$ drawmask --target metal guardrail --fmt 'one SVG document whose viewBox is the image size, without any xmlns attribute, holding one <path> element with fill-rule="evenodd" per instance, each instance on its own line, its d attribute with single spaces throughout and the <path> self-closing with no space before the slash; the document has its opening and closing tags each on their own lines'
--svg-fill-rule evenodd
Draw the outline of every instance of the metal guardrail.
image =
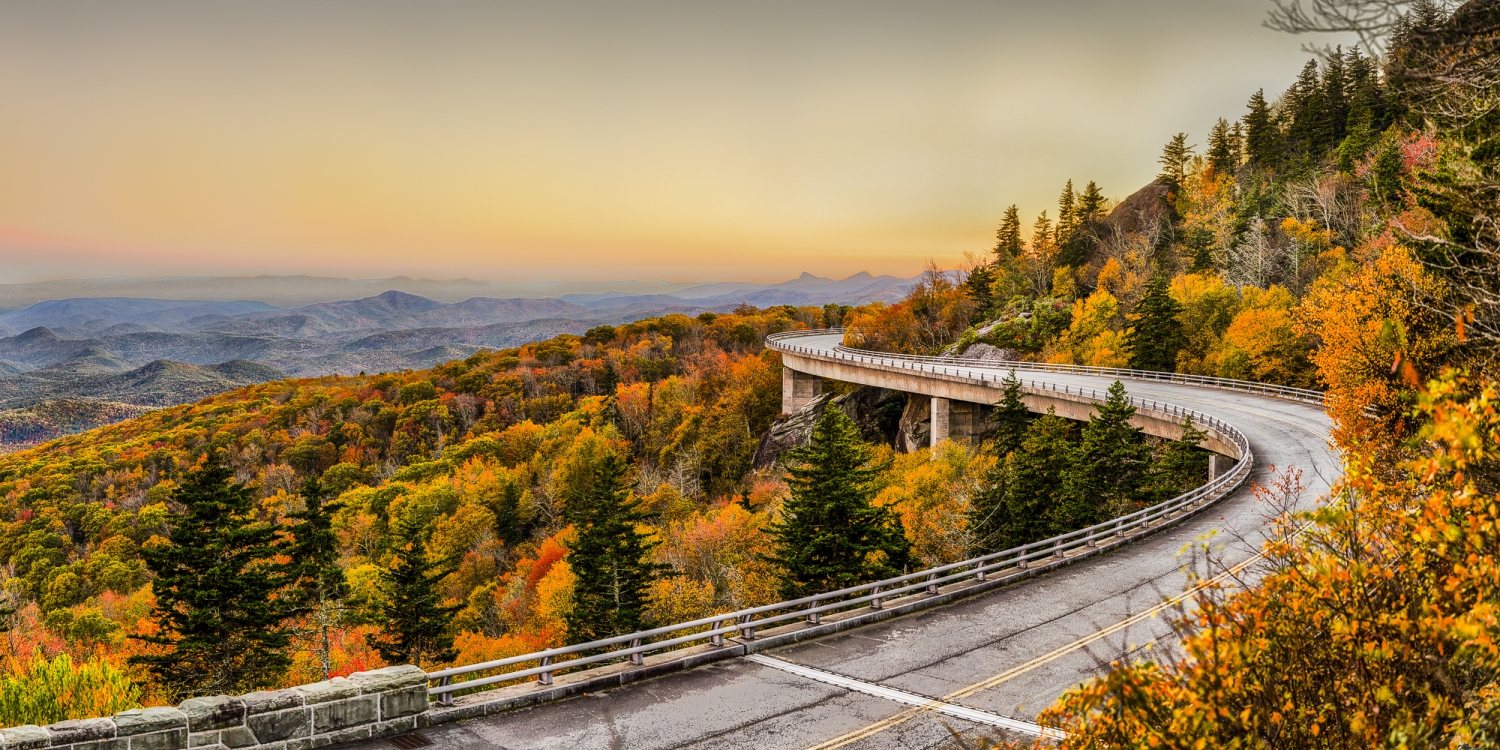
<svg viewBox="0 0 1500 750">
<path fill-rule="evenodd" d="M 474 664 L 429 672 L 429 695 L 451 706 L 453 693 L 532 678 L 542 685 L 551 685 L 555 673 L 627 659 L 634 665 L 642 665 L 646 654 L 704 642 L 716 647 L 724 647 L 726 635 L 753 641 L 756 630 L 801 620 L 816 626 L 824 615 L 861 608 L 880 610 L 887 599 L 921 593 L 937 595 L 944 584 L 986 580 L 987 576 L 1023 571 L 1036 564 L 1055 561 L 1098 546 L 1101 540 L 1119 539 L 1172 522 L 1235 491 L 1248 476 L 1254 463 L 1248 439 L 1235 427 L 1212 416 L 1171 404 L 1130 397 L 1132 405 L 1185 419 L 1191 416 L 1195 423 L 1218 433 L 1237 447 L 1242 456 L 1228 472 L 1195 489 L 1164 502 L 1104 522 L 1020 546 L 879 581 L 797 599 L 730 612 L 605 639 Z M 798 347 L 811 355 L 847 359 L 866 356 L 918 365 L 923 372 L 938 372 L 924 360 L 848 350 L 831 355 L 827 351 Z M 1030 387 L 1084 396 L 1103 402 L 1103 394 L 1094 389 L 1032 381 Z M 980 379 L 958 372 L 952 359 L 946 361 L 953 377 L 964 377 L 998 388 L 1001 381 L 983 372 Z M 536 661 L 537 666 L 454 682 L 455 678 L 521 665 Z M 803 332 L 776 335 L 775 348 L 792 348 L 783 339 L 835 331 Z M 1137 372 L 1107 368 L 1077 369 L 1090 374 Z M 997 363 L 985 362 L 983 367 L 995 367 Z"/>
<path fill-rule="evenodd" d="M 849 348 L 840 343 L 833 348 L 832 357 L 843 360 L 899 366 L 903 363 L 930 365 L 920 371 L 942 372 L 944 368 L 973 367 L 1022 371 L 1072 373 L 1140 380 L 1177 383 L 1270 396 L 1306 403 L 1325 404 L 1325 395 L 1322 391 L 1219 377 L 1129 369 L 1018 361 L 1003 361 L 956 357 L 939 357 L 895 354 Z M 815 349 L 784 343 L 788 340 L 802 337 L 841 334 L 844 329 L 832 328 L 782 332 L 767 336 L 767 345 L 777 349 L 820 356 L 830 356 L 827 349 Z"/>
</svg>

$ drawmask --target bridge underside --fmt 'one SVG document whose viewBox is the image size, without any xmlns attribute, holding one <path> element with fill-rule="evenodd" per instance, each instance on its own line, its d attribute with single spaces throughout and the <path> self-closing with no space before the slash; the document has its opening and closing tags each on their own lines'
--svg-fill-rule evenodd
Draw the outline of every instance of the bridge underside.
<svg viewBox="0 0 1500 750">
<path fill-rule="evenodd" d="M 931 444 L 950 437 L 961 438 L 980 433 L 983 417 L 982 410 L 972 405 L 993 405 L 999 401 L 1002 392 L 996 383 L 978 384 L 967 378 L 928 372 L 917 373 L 906 369 L 864 362 L 857 366 L 783 352 L 783 412 L 795 413 L 821 392 L 823 378 L 931 397 Z M 1026 385 L 1027 378 L 1023 377 L 1023 400 L 1029 410 L 1036 413 L 1052 411 L 1063 418 L 1088 422 L 1094 410 L 1095 398 L 1079 393 L 1067 393 Z M 1147 434 L 1171 440 L 1180 439 L 1183 429 L 1176 416 L 1165 411 L 1139 407 L 1131 422 Z M 1220 455 L 1238 460 L 1241 452 L 1228 437 L 1204 425 L 1196 425 L 1209 435 L 1200 447 Z"/>
</svg>

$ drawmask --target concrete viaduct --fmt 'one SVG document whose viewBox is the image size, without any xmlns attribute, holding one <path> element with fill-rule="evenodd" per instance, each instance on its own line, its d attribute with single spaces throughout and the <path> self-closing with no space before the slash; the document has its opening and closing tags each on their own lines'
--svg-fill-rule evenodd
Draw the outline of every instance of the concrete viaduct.
<svg viewBox="0 0 1500 750">
<path fill-rule="evenodd" d="M 1240 457 L 1233 435 L 1254 455 L 1218 484 L 1239 489 L 1168 525 L 1071 557 L 1060 554 L 1038 570 L 1017 563 L 1009 583 L 974 575 L 966 584 L 931 585 L 880 610 L 879 590 L 863 617 L 834 628 L 814 615 L 778 629 L 748 630 L 693 649 L 633 657 L 604 680 L 571 674 L 461 697 L 448 709 L 435 704 L 422 737 L 444 748 L 581 749 L 755 748 L 759 750 L 811 750 L 942 747 L 957 731 L 1037 730 L 1029 721 L 1065 691 L 1098 672 L 1109 659 L 1169 648 L 1175 637 L 1165 599 L 1185 591 L 1206 553 L 1225 566 L 1247 561 L 1258 551 L 1270 509 L 1258 506 L 1249 484 L 1268 480 L 1274 471 L 1298 471 L 1306 505 L 1325 495 L 1342 470 L 1328 440 L 1331 425 L 1314 393 L 1241 384 L 1198 378 L 1066 368 L 1018 369 L 1029 408 L 1084 420 L 1112 382 L 1120 378 L 1138 404 L 1137 424 L 1149 433 L 1171 438 L 1181 433 L 1177 415 L 1190 408 L 1224 429 L 1210 430 L 1209 449 L 1232 460 Z M 784 408 L 791 412 L 816 394 L 824 377 L 896 389 L 933 398 L 936 439 L 971 434 L 976 405 L 997 402 L 1008 364 L 940 361 L 842 349 L 837 332 L 812 333 L 769 340 L 784 358 Z M 351 747 L 390 750 L 386 740 L 372 740 Z"/>
</svg>

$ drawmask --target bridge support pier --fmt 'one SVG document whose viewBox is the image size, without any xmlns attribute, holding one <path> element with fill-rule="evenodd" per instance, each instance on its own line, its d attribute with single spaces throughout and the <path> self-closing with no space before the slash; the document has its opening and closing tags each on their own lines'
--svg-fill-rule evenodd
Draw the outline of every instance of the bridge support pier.
<svg viewBox="0 0 1500 750">
<path fill-rule="evenodd" d="M 789 415 L 797 413 L 809 402 L 821 394 L 823 378 L 783 367 L 783 390 L 782 413 Z"/>
<path fill-rule="evenodd" d="M 1234 464 L 1229 457 L 1221 455 L 1217 453 L 1210 453 L 1209 458 L 1209 481 L 1216 479 Z"/>
<path fill-rule="evenodd" d="M 950 399 L 932 396 L 930 413 L 931 417 L 930 442 L 930 447 L 936 448 L 939 443 L 949 437 L 950 431 Z"/>
</svg>

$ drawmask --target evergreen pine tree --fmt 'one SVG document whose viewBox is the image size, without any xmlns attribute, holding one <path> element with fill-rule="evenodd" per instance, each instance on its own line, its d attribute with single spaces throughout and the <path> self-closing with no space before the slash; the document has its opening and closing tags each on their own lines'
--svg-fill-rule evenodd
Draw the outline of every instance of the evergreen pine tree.
<svg viewBox="0 0 1500 750">
<path fill-rule="evenodd" d="M 1019 449 L 1026 436 L 1031 414 L 1022 400 L 1021 383 L 1012 372 L 1007 374 L 1001 399 L 990 416 L 994 429 L 986 447 L 998 458 L 997 462 L 987 473 L 984 485 L 971 503 L 969 522 L 976 552 L 990 551 L 1000 548 L 992 546 L 1004 536 L 1009 520 L 1006 504 L 1009 496 L 1008 465 L 1010 455 Z"/>
<path fill-rule="evenodd" d="M 1233 174 L 1237 166 L 1236 152 L 1233 135 L 1229 123 L 1224 119 L 1220 117 L 1212 128 L 1208 140 L 1208 150 L 1206 155 L 1216 173 L 1225 174 Z"/>
<path fill-rule="evenodd" d="M 1010 371 L 1002 382 L 1003 387 L 1002 396 L 990 416 L 990 422 L 995 426 L 989 441 L 989 448 L 997 456 L 1002 458 L 1017 449 L 1024 438 L 1031 419 L 1029 410 L 1022 399 L 1022 386 L 1014 371 Z"/>
<path fill-rule="evenodd" d="M 970 316 L 970 323 L 975 324 L 986 320 L 995 305 L 992 288 L 996 277 L 996 270 L 993 264 L 982 264 L 972 269 L 967 276 L 962 287 L 963 291 L 974 303 L 972 312 Z"/>
<path fill-rule="evenodd" d="M 1084 226 L 1106 219 L 1105 207 L 1106 201 L 1104 196 L 1093 180 L 1087 184 L 1079 199 L 1078 212 L 1078 224 Z"/>
<path fill-rule="evenodd" d="M 1309 60 L 1296 81 L 1283 96 L 1283 116 L 1287 123 L 1287 154 L 1293 159 L 1292 166 L 1298 168 L 1309 166 L 1310 161 L 1321 154 L 1322 140 L 1328 128 L 1326 105 L 1316 60 Z"/>
<path fill-rule="evenodd" d="M 521 483 L 512 478 L 502 482 L 498 492 L 493 497 L 487 498 L 486 504 L 494 519 L 495 538 L 512 548 L 529 538 L 535 524 L 535 519 L 523 517 L 521 504 L 525 491 Z"/>
<path fill-rule="evenodd" d="M 286 552 L 291 561 L 291 584 L 285 593 L 290 603 L 309 616 L 314 645 L 326 680 L 332 670 L 330 632 L 342 624 L 350 589 L 339 561 L 339 544 L 337 535 L 332 528 L 332 517 L 344 506 L 336 502 L 328 502 L 329 494 L 317 478 L 308 477 L 301 493 L 306 507 L 301 511 L 289 514 L 289 518 L 301 522 L 290 526 L 291 542 Z"/>
<path fill-rule="evenodd" d="M 788 452 L 790 497 L 783 506 L 781 517 L 768 526 L 773 552 L 764 558 L 779 568 L 781 597 L 791 599 L 836 590 L 900 574 L 911 565 L 909 545 L 901 521 L 886 509 L 872 504 L 881 467 L 870 465 L 870 448 L 862 442 L 858 428 L 840 409 L 825 409 L 807 445 Z"/>
<path fill-rule="evenodd" d="M 1059 199 L 1059 209 L 1054 241 L 1059 245 L 1065 245 L 1072 237 L 1078 226 L 1077 214 L 1076 197 L 1071 179 L 1069 179 Z"/>
<path fill-rule="evenodd" d="M 198 469 L 187 472 L 172 499 L 183 508 L 171 524 L 167 543 L 143 546 L 142 557 L 154 577 L 153 588 L 156 600 L 152 618 L 159 630 L 155 635 L 133 636 L 166 651 L 130 656 L 130 663 L 148 669 L 171 703 L 196 695 L 235 694 L 276 686 L 292 662 L 287 653 L 292 636 L 281 624 L 294 611 L 288 601 L 273 596 L 287 581 L 286 567 L 275 562 L 277 533 L 271 525 L 256 519 L 252 491 L 233 480 L 233 473 L 217 456 L 210 456 Z"/>
<path fill-rule="evenodd" d="M 1282 158 L 1281 135 L 1275 118 L 1265 98 L 1263 90 L 1258 90 L 1251 98 L 1248 105 L 1249 112 L 1244 118 L 1246 155 L 1249 159 L 1263 168 L 1274 169 L 1279 168 Z"/>
<path fill-rule="evenodd" d="M 1044 209 L 1034 223 L 1030 243 L 1032 251 L 1037 251 L 1053 243 L 1053 231 L 1051 222 Z"/>
<path fill-rule="evenodd" d="M 1152 493 L 1157 501 L 1170 499 L 1206 483 L 1209 457 L 1199 446 L 1207 436 L 1205 432 L 1197 428 L 1189 415 L 1183 426 L 1183 432 L 1179 439 L 1165 443 L 1161 446 L 1152 471 Z"/>
<path fill-rule="evenodd" d="M 668 566 L 652 563 L 647 558 L 649 552 L 657 543 L 636 528 L 648 518 L 625 485 L 627 465 L 617 454 L 608 452 L 588 469 L 587 480 L 569 488 L 564 492 L 565 517 L 574 527 L 576 536 L 565 558 L 575 576 L 573 607 L 566 617 L 567 639 L 570 644 L 582 643 L 643 630 L 650 586 Z"/>
<path fill-rule="evenodd" d="M 1143 297 L 1133 312 L 1134 324 L 1127 334 L 1126 344 L 1130 354 L 1129 366 L 1134 369 L 1168 372 L 1176 372 L 1176 356 L 1186 343 L 1181 323 L 1178 317 L 1182 307 L 1170 296 L 1166 274 L 1160 272 L 1152 278 Z"/>
<path fill-rule="evenodd" d="M 1185 177 L 1186 166 L 1194 152 L 1194 146 L 1187 144 L 1187 134 L 1178 132 L 1164 147 L 1159 162 L 1162 166 L 1162 171 L 1157 178 L 1168 184 L 1173 191 L 1179 189 Z"/>
<path fill-rule="evenodd" d="M 998 259 L 1013 258 L 1020 255 L 1024 248 L 1021 233 L 1021 226 L 1017 206 L 1012 205 L 1007 208 L 997 233 L 997 244 L 994 251 Z"/>
<path fill-rule="evenodd" d="M 997 508 L 990 526 L 989 547 L 995 551 L 1043 539 L 1052 533 L 1055 510 L 1066 502 L 1065 480 L 1075 459 L 1074 433 L 1072 424 L 1049 409 L 1049 413 L 1031 422 L 1019 447 L 1008 456 L 1001 481 L 988 483 L 979 503 Z"/>
<path fill-rule="evenodd" d="M 1094 412 L 1082 431 L 1082 440 L 1064 476 L 1064 501 L 1054 507 L 1052 531 L 1058 533 L 1094 524 L 1135 509 L 1149 499 L 1151 454 L 1138 429 L 1129 423 L 1136 411 L 1127 398 L 1123 384 L 1117 381 L 1109 388 L 1105 403 L 1095 405 Z"/>
<path fill-rule="evenodd" d="M 457 655 L 453 647 L 453 635 L 447 631 L 450 619 L 462 605 L 445 605 L 437 584 L 457 568 L 457 559 L 430 560 L 427 547 L 431 532 L 431 522 L 424 512 L 414 508 L 398 517 L 392 530 L 394 556 L 389 568 L 380 571 L 385 597 L 378 613 L 382 631 L 366 639 L 387 663 L 431 666 L 451 662 Z"/>
</svg>

